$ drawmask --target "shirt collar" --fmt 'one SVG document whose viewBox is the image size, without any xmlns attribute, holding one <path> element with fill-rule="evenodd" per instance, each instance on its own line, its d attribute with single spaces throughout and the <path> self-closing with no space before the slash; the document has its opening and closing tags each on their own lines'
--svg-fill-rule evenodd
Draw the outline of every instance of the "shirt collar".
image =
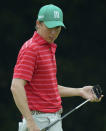
<svg viewBox="0 0 106 131">
<path fill-rule="evenodd" d="M 51 48 L 52 53 L 55 53 L 57 46 L 55 43 L 49 43 L 45 40 L 35 31 L 33 36 L 32 39 L 33 42 L 36 42 L 40 45 L 46 45 L 50 48 Z"/>
</svg>

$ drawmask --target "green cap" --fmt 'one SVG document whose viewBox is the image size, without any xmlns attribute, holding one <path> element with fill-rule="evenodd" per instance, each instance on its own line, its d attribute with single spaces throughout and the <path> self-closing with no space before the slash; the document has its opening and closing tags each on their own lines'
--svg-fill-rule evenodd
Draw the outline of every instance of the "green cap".
<svg viewBox="0 0 106 131">
<path fill-rule="evenodd" d="M 62 10 L 58 7 L 52 4 L 48 4 L 50 5 L 46 5 L 42 7 L 41 8 L 38 14 L 38 19 L 36 20 L 43 21 L 45 25 L 49 28 L 53 28 L 57 26 L 61 26 L 65 27 L 64 23 L 63 22 L 63 14 Z"/>
</svg>

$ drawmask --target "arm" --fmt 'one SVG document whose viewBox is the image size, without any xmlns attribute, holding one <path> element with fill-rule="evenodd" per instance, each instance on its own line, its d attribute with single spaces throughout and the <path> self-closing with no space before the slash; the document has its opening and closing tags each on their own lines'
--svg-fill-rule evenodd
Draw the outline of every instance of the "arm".
<svg viewBox="0 0 106 131">
<path fill-rule="evenodd" d="M 61 97 L 68 97 L 77 96 L 81 96 L 81 88 L 76 88 L 66 87 L 58 85 L 59 92 Z"/>
<path fill-rule="evenodd" d="M 22 114 L 25 118 L 27 122 L 27 125 L 30 130 L 31 131 L 40 131 L 37 127 L 32 117 L 30 110 L 28 106 L 27 99 L 24 87 L 26 83 L 26 81 L 21 79 L 13 79 L 12 81 L 11 90 L 15 101 L 16 105 Z"/>
<path fill-rule="evenodd" d="M 58 85 L 59 92 L 61 97 L 66 97 L 79 96 L 85 99 L 90 99 L 92 103 L 93 102 L 97 102 L 102 101 L 100 100 L 104 97 L 103 96 L 102 94 L 101 97 L 98 99 L 96 95 L 95 94 L 92 89 L 94 87 L 92 86 L 85 86 L 82 88 L 76 88 L 66 87 Z"/>
</svg>

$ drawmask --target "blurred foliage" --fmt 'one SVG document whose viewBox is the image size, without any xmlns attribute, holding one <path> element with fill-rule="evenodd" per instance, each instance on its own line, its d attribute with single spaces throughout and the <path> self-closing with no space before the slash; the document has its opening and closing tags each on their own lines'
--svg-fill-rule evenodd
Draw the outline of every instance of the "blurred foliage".
<svg viewBox="0 0 106 131">
<path fill-rule="evenodd" d="M 1 79 L 0 85 L 1 89 L 0 94 L 0 105 L 1 117 L 0 121 L 1 125 L 0 127 L 0 131 L 5 131 L 7 130 L 16 131 L 18 126 L 18 121 L 21 121 L 21 116 L 13 101 L 12 94 L 11 96 L 10 88 L 13 71 L 17 56 L 19 50 L 23 43 L 27 40 L 32 36 L 35 29 L 35 24 L 38 12 L 40 7 L 46 4 L 51 4 L 49 3 L 55 4 L 63 10 L 64 14 L 64 22 L 66 26 L 66 29 L 63 29 L 59 37 L 56 41 L 58 46 L 56 54 L 57 60 L 57 64 L 58 72 L 57 76 L 59 84 L 75 87 L 77 88 L 86 85 L 93 85 L 97 83 L 101 85 L 105 95 L 106 89 L 105 89 L 106 85 L 105 81 L 106 77 L 106 42 L 105 38 L 106 32 L 106 1 L 102 0 L 69 0 L 71 1 L 65 0 L 29 0 L 31 1 L 25 0 L 10 0 L 8 1 L 1 1 L 0 8 L 0 32 L 1 46 L 0 57 L 1 61 L 0 68 L 0 81 Z M 106 111 L 105 96 L 101 103 L 90 103 L 86 105 L 68 117 L 63 120 L 63 125 L 64 131 L 71 131 L 69 130 L 76 131 L 106 131 L 106 116 L 105 109 Z M 65 113 L 77 105 L 83 100 L 77 96 L 72 98 L 62 98 L 63 102 L 64 112 Z"/>
</svg>

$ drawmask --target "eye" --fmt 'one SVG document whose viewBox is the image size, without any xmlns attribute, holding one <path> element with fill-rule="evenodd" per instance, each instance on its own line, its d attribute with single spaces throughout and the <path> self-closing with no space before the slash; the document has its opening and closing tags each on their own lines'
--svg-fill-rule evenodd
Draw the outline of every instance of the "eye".
<svg viewBox="0 0 106 131">
<path fill-rule="evenodd" d="M 56 29 L 58 31 L 62 30 L 61 29 L 61 26 L 57 26 Z"/>
<path fill-rule="evenodd" d="M 57 26 L 56 29 L 60 29 L 61 27 L 62 26 Z"/>
</svg>

